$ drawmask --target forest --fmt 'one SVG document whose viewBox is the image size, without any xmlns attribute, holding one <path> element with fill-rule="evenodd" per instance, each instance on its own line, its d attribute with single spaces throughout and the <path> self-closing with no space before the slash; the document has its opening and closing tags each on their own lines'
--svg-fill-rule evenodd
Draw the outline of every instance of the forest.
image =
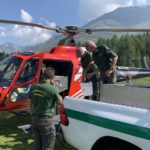
<svg viewBox="0 0 150 150">
<path fill-rule="evenodd" d="M 144 34 L 139 34 L 133 35 L 129 34 L 123 35 L 119 37 L 115 35 L 111 38 L 99 38 L 97 42 L 97 45 L 106 45 L 112 49 L 118 54 L 119 57 L 118 64 L 116 65 L 121 66 L 138 67 L 142 68 L 145 67 L 144 58 L 145 57 L 147 61 L 147 64 L 150 65 L 150 33 L 142 33 Z"/>
<path fill-rule="evenodd" d="M 145 33 L 141 34 L 127 34 L 119 36 L 115 35 L 111 38 L 99 38 L 96 42 L 97 45 L 106 45 L 110 48 L 112 49 L 118 54 L 119 58 L 117 65 L 120 66 L 137 67 L 141 68 L 145 67 L 145 65 L 144 56 L 147 63 L 149 67 L 150 65 L 150 33 Z M 3 49 L 0 53 L 0 61 L 9 56 Z M 79 42 L 77 45 L 79 46 L 84 45 Z"/>
</svg>

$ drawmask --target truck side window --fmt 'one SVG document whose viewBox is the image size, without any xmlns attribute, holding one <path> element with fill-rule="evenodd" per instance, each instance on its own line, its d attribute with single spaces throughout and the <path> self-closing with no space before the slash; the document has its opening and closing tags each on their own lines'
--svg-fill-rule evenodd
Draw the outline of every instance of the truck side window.
<svg viewBox="0 0 150 150">
<path fill-rule="evenodd" d="M 22 83 L 33 79 L 36 75 L 39 63 L 39 59 L 35 58 L 37 59 L 34 58 L 29 60 L 28 60 L 23 69 L 17 81 L 17 84 L 21 84 Z"/>
</svg>

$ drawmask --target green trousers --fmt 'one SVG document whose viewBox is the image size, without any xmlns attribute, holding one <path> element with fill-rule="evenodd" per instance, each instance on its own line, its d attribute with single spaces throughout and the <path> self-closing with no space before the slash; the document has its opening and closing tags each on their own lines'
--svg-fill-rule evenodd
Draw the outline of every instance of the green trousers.
<svg viewBox="0 0 150 150">
<path fill-rule="evenodd" d="M 54 148 L 56 136 L 55 126 L 53 118 L 46 116 L 44 116 L 36 115 L 32 117 L 32 128 L 35 140 L 35 143 L 34 150 L 53 150 Z"/>
</svg>

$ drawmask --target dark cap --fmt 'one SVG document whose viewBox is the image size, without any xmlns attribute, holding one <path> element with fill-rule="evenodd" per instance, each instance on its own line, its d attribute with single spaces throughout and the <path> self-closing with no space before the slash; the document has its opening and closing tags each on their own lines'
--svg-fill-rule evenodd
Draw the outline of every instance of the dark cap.
<svg viewBox="0 0 150 150">
<path fill-rule="evenodd" d="M 43 78 L 46 79 L 53 79 L 54 78 L 55 70 L 54 68 L 49 67 L 44 70 Z"/>
</svg>

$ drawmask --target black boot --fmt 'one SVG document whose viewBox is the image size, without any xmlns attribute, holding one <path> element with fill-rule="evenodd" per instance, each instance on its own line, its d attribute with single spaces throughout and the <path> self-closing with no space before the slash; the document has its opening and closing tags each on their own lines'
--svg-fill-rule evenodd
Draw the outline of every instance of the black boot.
<svg viewBox="0 0 150 150">
<path fill-rule="evenodd" d="M 99 101 L 98 98 L 99 97 L 95 95 L 94 94 L 92 99 L 95 101 Z"/>
<path fill-rule="evenodd" d="M 90 96 L 86 96 L 83 98 L 87 99 L 90 99 Z"/>
</svg>

